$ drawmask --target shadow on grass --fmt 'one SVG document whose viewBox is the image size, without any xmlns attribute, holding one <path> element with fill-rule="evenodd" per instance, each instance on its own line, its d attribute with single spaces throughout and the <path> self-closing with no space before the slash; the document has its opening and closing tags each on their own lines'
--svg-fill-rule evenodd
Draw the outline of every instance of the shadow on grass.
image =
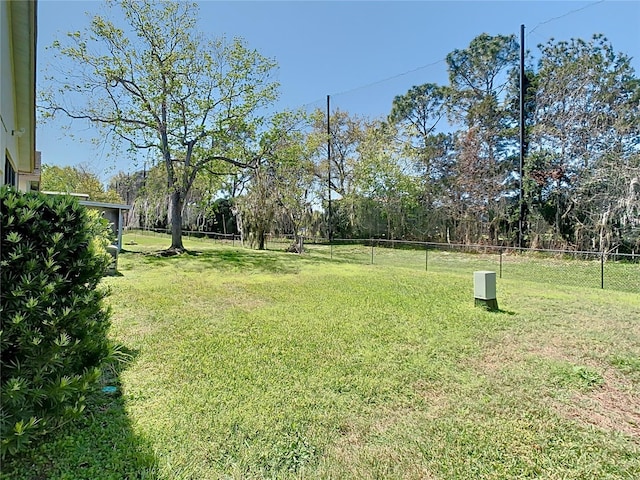
<svg viewBox="0 0 640 480">
<path fill-rule="evenodd" d="M 140 256 L 147 265 L 178 265 L 187 269 L 191 266 L 204 266 L 222 271 L 252 273 L 295 274 L 299 272 L 303 263 L 348 263 L 341 259 L 330 259 L 307 254 L 299 255 L 282 251 L 266 250 L 261 251 L 235 248 L 226 248 L 211 250 L 190 250 L 180 255 L 168 256 L 163 256 L 156 252 L 141 252 L 127 251 L 122 253 Z"/>
<path fill-rule="evenodd" d="M 516 315 L 516 312 L 499 308 L 494 309 L 482 306 L 477 306 L 475 307 L 481 309 L 481 310 L 491 314 L 501 314 L 505 315 L 512 316 Z"/>
<path fill-rule="evenodd" d="M 65 479 L 84 480 L 157 479 L 157 461 L 150 444 L 135 434 L 126 412 L 119 376 L 126 363 L 106 367 L 99 389 L 87 396 L 86 407 L 83 417 L 51 433 L 43 438 L 28 451 L 14 458 L 3 461 L 1 479 L 6 480 L 46 480 Z M 133 361 L 138 352 L 124 351 Z M 112 387 L 105 392 L 102 387 Z"/>
</svg>

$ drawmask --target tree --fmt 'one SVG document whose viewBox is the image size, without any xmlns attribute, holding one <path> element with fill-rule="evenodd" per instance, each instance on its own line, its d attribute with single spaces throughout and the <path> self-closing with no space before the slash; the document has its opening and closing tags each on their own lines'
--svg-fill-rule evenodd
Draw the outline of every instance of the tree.
<svg viewBox="0 0 640 480">
<path fill-rule="evenodd" d="M 110 179 L 109 184 L 109 190 L 114 190 L 124 201 L 127 205 L 131 205 L 145 184 L 146 180 L 147 172 L 145 167 L 145 170 L 128 173 L 119 172 Z"/>
<path fill-rule="evenodd" d="M 357 190 L 358 186 L 357 167 L 360 160 L 359 148 L 371 123 L 365 119 L 344 111 L 337 110 L 330 114 L 330 129 L 331 153 L 329 166 L 327 156 L 327 119 L 325 113 L 319 110 L 313 115 L 313 130 L 309 137 L 309 146 L 313 151 L 313 160 L 315 164 L 315 175 L 319 182 L 318 196 L 323 202 L 328 203 L 328 189 L 332 191 L 332 232 L 341 236 L 348 236 L 353 234 L 356 226 L 356 203 L 358 199 Z"/>
<path fill-rule="evenodd" d="M 508 71 L 515 66 L 518 56 L 518 45 L 513 35 L 505 36 L 501 35 L 493 36 L 483 33 L 472 40 L 467 48 L 462 50 L 457 49 L 447 55 L 446 59 L 449 72 L 451 102 L 449 104 L 451 115 L 463 119 L 467 125 L 474 125 L 483 124 L 486 128 L 494 125 L 497 104 L 499 97 L 508 85 Z"/>
<path fill-rule="evenodd" d="M 160 164 L 142 170 L 127 174 L 120 172 L 111 179 L 111 184 L 132 208 L 127 216 L 127 226 L 139 228 L 166 228 L 170 197 L 167 190 L 166 169 Z"/>
<path fill-rule="evenodd" d="M 436 128 L 441 120 L 446 116 L 445 103 L 447 99 L 447 89 L 431 83 L 413 87 L 404 95 L 396 96 L 393 101 L 392 110 L 389 116 L 389 121 L 403 127 L 406 138 L 417 149 L 423 148 L 428 137 L 436 132 Z"/>
<path fill-rule="evenodd" d="M 449 99 L 449 89 L 432 83 L 411 87 L 406 94 L 395 97 L 388 119 L 397 129 L 399 134 L 396 140 L 403 145 L 402 154 L 412 161 L 417 178 L 420 201 L 420 214 L 413 219 L 415 230 L 420 232 L 420 237 L 432 239 L 442 235 L 446 228 L 442 219 L 442 199 L 449 187 L 452 163 L 453 138 L 452 134 L 439 131 L 438 127 L 445 127 L 446 110 Z"/>
<path fill-rule="evenodd" d="M 77 166 L 67 166 L 63 167 L 44 165 L 42 166 L 41 185 L 41 190 L 66 193 L 73 193 L 88 194 L 90 200 L 94 201 L 112 203 L 122 203 L 122 199 L 115 190 L 111 189 L 105 190 L 97 175 L 92 172 L 86 165 L 81 164 Z"/>
<path fill-rule="evenodd" d="M 52 87 L 44 97 L 46 111 L 50 114 L 63 113 L 74 119 L 88 120 L 134 151 L 151 150 L 157 154 L 166 170 L 172 240 L 170 250 L 180 252 L 184 250 L 182 242 L 182 208 L 197 175 L 219 163 L 241 167 L 248 165 L 232 157 L 236 146 L 251 137 L 262 121 L 257 112 L 277 98 L 277 84 L 269 78 L 276 64 L 250 48 L 240 38 L 228 41 L 224 38 L 206 40 L 196 29 L 197 5 L 184 2 L 141 0 L 119 0 L 108 5 L 119 4 L 127 23 L 126 29 L 118 27 L 110 20 L 101 16 L 94 16 L 88 31 L 69 33 L 66 44 L 57 41 L 54 45 L 59 54 L 59 77 L 50 79 Z"/>
<path fill-rule="evenodd" d="M 557 242 L 583 249 L 590 248 L 605 251 L 613 247 L 624 244 L 622 224 L 630 225 L 625 218 L 629 199 L 635 198 L 635 186 L 640 175 L 637 163 L 637 154 L 640 143 L 640 82 L 631 66 L 629 56 L 615 52 L 609 41 L 601 35 L 595 35 L 591 40 L 551 41 L 539 47 L 542 54 L 538 67 L 535 124 L 532 129 L 531 152 L 535 163 L 530 166 L 530 174 L 535 179 L 538 193 L 538 211 L 552 227 L 552 232 Z"/>
<path fill-rule="evenodd" d="M 311 159 L 310 147 L 300 130 L 292 129 L 287 136 L 283 137 L 276 154 L 276 188 L 275 193 L 281 217 L 285 221 L 293 236 L 293 242 L 288 251 L 303 253 L 302 242 L 305 228 L 309 222 L 311 214 L 311 207 L 312 189 L 314 182 L 314 165 Z"/>
<path fill-rule="evenodd" d="M 277 216 L 283 217 L 294 235 L 292 249 L 299 251 L 301 231 L 310 209 L 310 199 L 313 180 L 313 165 L 309 159 L 312 147 L 306 142 L 302 130 L 308 121 L 299 113 L 286 112 L 273 116 L 270 128 L 261 138 L 262 148 L 250 170 L 246 195 L 238 199 L 236 216 L 241 219 L 238 223 L 242 225 L 243 236 L 248 238 L 250 245 L 259 249 L 265 249 L 265 235 L 271 231 Z"/>
<path fill-rule="evenodd" d="M 382 215 L 386 223 L 386 230 L 385 235 L 388 239 L 397 238 L 403 238 L 407 232 L 407 213 L 412 207 L 416 197 L 414 177 L 411 173 L 411 167 L 402 156 L 398 150 L 399 146 L 393 139 L 398 135 L 392 125 L 381 122 L 370 126 L 360 149 L 361 156 L 357 173 L 359 189 L 362 195 L 374 201 L 381 207 Z"/>
<path fill-rule="evenodd" d="M 472 40 L 466 49 L 453 51 L 447 56 L 450 84 L 450 92 L 449 113 L 452 120 L 462 121 L 467 130 L 460 138 L 461 153 L 467 166 L 474 165 L 473 169 L 466 169 L 465 175 L 474 171 L 475 178 L 461 177 L 460 182 L 482 184 L 482 189 L 476 192 L 478 196 L 477 221 L 481 223 L 489 223 L 481 229 L 491 242 L 496 242 L 499 225 L 508 218 L 505 206 L 505 186 L 512 173 L 513 165 L 510 156 L 510 148 L 514 138 L 510 135 L 509 126 L 508 102 L 505 106 L 505 99 L 510 77 L 507 73 L 515 67 L 518 57 L 518 45 L 513 35 L 507 36 L 482 34 Z"/>
<path fill-rule="evenodd" d="M 271 194 L 274 187 L 274 177 L 267 167 L 261 163 L 254 168 L 249 191 L 243 196 L 238 199 L 236 208 L 234 211 L 241 232 L 243 243 L 246 239 L 250 246 L 261 250 L 265 249 L 266 237 L 270 230 L 275 214 L 275 207 L 274 200 Z"/>
</svg>

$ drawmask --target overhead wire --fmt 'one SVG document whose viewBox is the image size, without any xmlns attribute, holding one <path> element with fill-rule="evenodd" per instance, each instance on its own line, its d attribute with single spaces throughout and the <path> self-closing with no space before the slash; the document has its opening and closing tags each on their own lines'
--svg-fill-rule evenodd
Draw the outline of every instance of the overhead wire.
<svg viewBox="0 0 640 480">
<path fill-rule="evenodd" d="M 436 65 L 445 62 L 447 58 L 443 58 L 434 62 L 421 66 L 415 68 L 396 75 L 360 86 L 347 90 L 333 94 L 333 96 L 337 96 L 344 95 L 363 89 L 378 85 L 419 71 Z"/>
<path fill-rule="evenodd" d="M 348 94 L 388 82 L 433 66 L 437 65 L 446 61 L 446 57 L 436 61 L 414 68 L 392 76 L 348 89 L 340 92 L 330 94 L 331 97 L 334 97 Z M 597 0 L 581 7 L 570 10 L 563 14 L 558 16 L 552 17 L 535 25 L 532 29 L 527 32 L 526 36 L 533 34 L 539 27 L 582 11 L 605 2 L 605 0 Z M 300 106 L 304 109 L 315 104 L 323 101 L 323 99 L 317 99 Z"/>
<path fill-rule="evenodd" d="M 346 95 L 391 81 L 437 65 L 446 62 L 446 57 L 440 59 L 385 78 L 345 90 L 330 94 L 330 97 L 336 97 Z M 597 5 L 605 2 L 605 0 L 598 0 L 568 11 L 559 16 L 551 17 L 544 21 L 540 22 L 527 32 L 527 37 L 535 32 L 538 28 L 542 26 L 577 13 Z M 325 102 L 325 98 L 319 98 L 306 103 L 297 108 L 301 110 L 305 110 L 316 105 L 321 105 Z M 270 119 L 274 115 L 268 115 L 265 119 Z"/>
<path fill-rule="evenodd" d="M 604 3 L 605 0 L 597 0 L 599 1 L 592 2 L 579 8 L 571 10 L 559 16 L 553 17 L 549 19 L 539 23 L 528 32 L 527 36 L 535 32 L 537 28 L 541 26 L 566 17 L 573 14 L 584 10 L 592 7 L 599 4 Z"/>
<path fill-rule="evenodd" d="M 433 66 L 446 62 L 446 57 L 421 66 L 416 67 L 406 71 L 378 80 L 335 93 L 330 94 L 331 97 L 346 95 L 391 81 Z M 540 22 L 527 32 L 527 37 L 535 32 L 539 27 L 572 15 L 605 2 L 605 0 L 598 0 L 568 11 L 561 15 L 549 18 L 547 20 Z M 319 98 L 303 104 L 298 109 L 303 110 L 325 101 L 325 98 Z M 274 115 L 268 115 L 265 119 L 269 119 Z"/>
</svg>

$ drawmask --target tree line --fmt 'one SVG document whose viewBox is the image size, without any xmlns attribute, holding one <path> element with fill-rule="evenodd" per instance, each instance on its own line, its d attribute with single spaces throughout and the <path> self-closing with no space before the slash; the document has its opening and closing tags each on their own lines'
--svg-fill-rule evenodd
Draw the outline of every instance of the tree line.
<svg viewBox="0 0 640 480">
<path fill-rule="evenodd" d="M 385 118 L 369 118 L 341 110 L 326 112 L 268 112 L 280 89 L 272 77 L 276 65 L 240 40 L 206 39 L 195 30 L 196 4 L 120 1 L 128 25 L 125 29 L 104 18 L 95 16 L 87 32 L 70 34 L 65 43 L 56 43 L 62 66 L 76 69 L 73 83 L 53 76 L 45 96 L 46 112 L 88 120 L 105 129 L 117 143 L 136 151 L 151 151 L 152 165 L 133 174 L 117 174 L 110 188 L 133 205 L 132 223 L 144 227 L 171 226 L 173 249 L 180 251 L 182 227 L 241 234 L 251 245 L 262 249 L 266 234 L 276 233 L 300 236 L 347 238 L 382 238 L 473 244 L 517 245 L 519 234 L 525 246 L 600 251 L 640 251 L 640 82 L 626 54 L 616 51 L 602 34 L 588 39 L 550 40 L 528 55 L 524 89 L 525 121 L 524 172 L 519 172 L 519 45 L 514 35 L 479 35 L 466 47 L 447 54 L 448 84 L 419 84 L 395 97 Z"/>
</svg>

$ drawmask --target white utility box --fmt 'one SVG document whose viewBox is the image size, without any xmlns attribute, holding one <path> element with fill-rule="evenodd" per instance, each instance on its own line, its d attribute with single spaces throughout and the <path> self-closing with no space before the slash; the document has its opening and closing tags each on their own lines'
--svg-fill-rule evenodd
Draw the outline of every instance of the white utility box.
<svg viewBox="0 0 640 480">
<path fill-rule="evenodd" d="M 497 310 L 498 306 L 496 296 L 496 273 L 492 271 L 474 271 L 474 292 L 475 304 L 484 306 L 492 310 Z"/>
</svg>

